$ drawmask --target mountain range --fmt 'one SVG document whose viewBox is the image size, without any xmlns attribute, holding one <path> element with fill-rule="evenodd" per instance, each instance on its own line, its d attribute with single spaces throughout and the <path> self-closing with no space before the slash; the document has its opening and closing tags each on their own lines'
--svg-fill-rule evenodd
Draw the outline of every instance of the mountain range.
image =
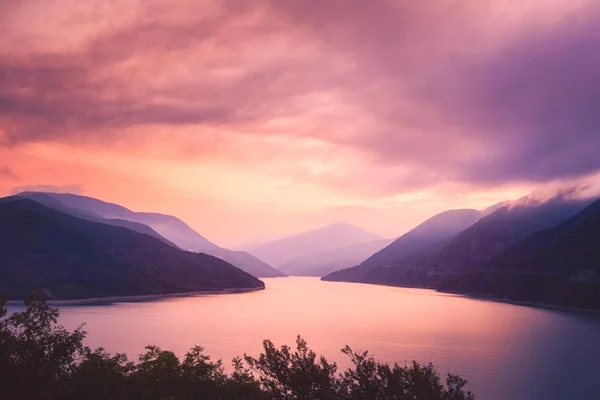
<svg viewBox="0 0 600 400">
<path fill-rule="evenodd" d="M 135 212 L 119 205 L 80 195 L 34 192 L 25 192 L 18 195 L 0 199 L 0 295 L 22 298 L 32 288 L 42 288 L 48 297 L 57 299 L 175 293 L 194 291 L 265 287 L 255 276 L 309 275 L 328 280 L 430 288 L 442 291 L 489 296 L 508 300 L 584 308 L 600 308 L 600 201 L 573 199 L 568 192 L 543 201 L 529 196 L 513 202 L 501 203 L 481 211 L 470 209 L 448 210 L 432 217 L 397 239 L 385 239 L 350 224 L 341 222 L 251 247 L 249 252 L 221 248 L 199 234 L 178 218 L 163 214 Z M 280 269 L 275 269 L 258 258 L 263 258 Z"/>
<path fill-rule="evenodd" d="M 123 227 L 92 220 L 97 217 L 81 218 L 24 197 L 14 196 L 0 199 L 0 295 L 13 299 L 21 299 L 32 289 L 41 289 L 49 299 L 70 299 L 179 293 L 211 290 L 264 288 L 264 283 L 249 274 L 218 258 L 207 254 L 184 251 L 152 235 Z"/>
<path fill-rule="evenodd" d="M 420 255 L 423 250 L 442 242 L 477 222 L 482 215 L 478 210 L 470 209 L 460 209 L 458 210 L 450 210 L 437 214 L 403 235 L 381 250 L 372 255 L 358 265 L 351 268 L 340 270 L 325 276 L 323 280 L 334 280 L 360 282 L 370 282 L 369 275 L 371 271 L 380 268 L 389 269 L 402 262 L 408 262 L 412 256 Z"/>
<path fill-rule="evenodd" d="M 451 210 L 440 213 L 427 220 L 400 237 L 385 248 L 374 254 L 363 262 L 361 266 L 368 268 L 374 266 L 383 266 L 390 265 L 402 258 L 406 254 L 416 251 L 424 247 L 441 241 L 463 230 L 477 222 L 481 217 L 480 211 L 473 209 L 459 209 L 457 210 Z"/>
<path fill-rule="evenodd" d="M 559 195 L 544 201 L 527 198 L 501 206 L 465 229 L 439 241 L 415 248 L 408 246 L 401 252 L 392 253 L 393 244 L 380 252 L 394 257 L 371 256 L 371 260 L 353 268 L 337 271 L 322 278 L 324 280 L 362 282 L 402 286 L 428 287 L 444 291 L 479 294 L 512 300 L 537 302 L 547 304 L 593 308 L 600 308 L 599 282 L 600 238 L 600 203 L 589 200 L 578 200 Z M 403 236 L 395 242 L 404 241 Z M 420 229 L 427 227 L 425 222 Z"/>
<path fill-rule="evenodd" d="M 296 275 L 321 276 L 336 269 L 354 265 L 389 243 L 377 235 L 345 222 L 339 222 L 316 229 L 282 238 L 258 245 L 246 247 L 250 253 L 274 266 L 287 274 Z"/>
<path fill-rule="evenodd" d="M 500 208 L 458 234 L 436 254 L 429 267 L 436 271 L 450 271 L 480 269 L 484 267 L 491 258 L 510 245 L 524 239 L 535 232 L 554 226 L 581 211 L 590 201 L 574 200 L 560 196 L 547 200 L 538 200 L 525 198 Z"/>
<path fill-rule="evenodd" d="M 245 251 L 235 251 L 223 248 L 213 243 L 194 230 L 184 222 L 173 216 L 158 213 L 136 212 L 120 205 L 85 196 L 63 193 L 24 192 L 17 195 L 29 198 L 56 209 L 81 218 L 129 228 L 141 233 L 146 233 L 166 242 L 175 245 L 184 250 L 209 254 L 220 258 L 257 277 L 281 277 L 286 275 Z"/>
<path fill-rule="evenodd" d="M 489 296 L 516 301 L 591 309 L 600 309 L 600 201 L 596 201 L 583 210 L 560 224 L 537 232 L 523 240 L 508 246 L 489 261 L 484 269 L 443 275 L 438 285 L 439 290 Z"/>
</svg>

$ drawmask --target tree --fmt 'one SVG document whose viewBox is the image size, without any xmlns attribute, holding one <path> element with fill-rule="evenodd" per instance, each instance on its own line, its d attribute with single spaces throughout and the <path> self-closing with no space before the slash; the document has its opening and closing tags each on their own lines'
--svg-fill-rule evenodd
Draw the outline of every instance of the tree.
<svg viewBox="0 0 600 400">
<path fill-rule="evenodd" d="M 58 310 L 50 308 L 44 301 L 39 294 L 33 293 L 24 302 L 26 310 L 22 312 L 17 312 L 7 317 L 7 312 L 2 302 L 0 329 L 0 372 L 3 384 L 3 391 L 9 394 L 8 398 L 49 399 L 55 398 L 60 393 L 64 392 L 67 379 L 78 369 L 78 359 L 84 353 L 83 341 L 85 334 L 81 325 L 72 332 L 67 331 L 62 325 L 57 324 Z"/>
<path fill-rule="evenodd" d="M 118 353 L 113 356 L 105 351 L 102 347 L 92 351 L 87 346 L 84 350 L 83 359 L 71 376 L 68 383 L 68 388 L 66 397 L 72 399 L 101 400 L 107 399 L 116 400 L 123 400 L 130 399 L 132 395 L 131 385 L 129 383 L 129 377 L 131 373 L 135 368 L 134 364 L 127 359 L 127 355 Z"/>
<path fill-rule="evenodd" d="M 437 370 L 432 364 L 422 365 L 416 362 L 406 366 L 392 365 L 378 362 L 367 352 L 356 352 L 347 346 L 341 351 L 351 358 L 352 367 L 339 374 L 337 365 L 316 354 L 301 337 L 297 337 L 295 351 L 285 345 L 278 349 L 269 339 L 263 342 L 263 352 L 256 358 L 247 355 L 232 361 L 233 371 L 230 375 L 225 372 L 221 360 L 212 361 L 201 346 L 194 346 L 181 361 L 174 353 L 156 346 L 149 346 L 136 363 L 130 362 L 125 354 L 110 355 L 102 347 L 95 350 L 83 346 L 85 334 L 81 326 L 70 332 L 58 323 L 59 311 L 48 306 L 38 295 L 32 295 L 25 302 L 26 310 L 8 315 L 4 302 L 0 301 L 0 394 L 1 399 L 55 400 L 103 399 L 122 400 L 195 400 L 200 399 L 225 400 L 474 400 L 473 394 L 464 391 L 467 381 L 456 375 L 447 375 L 446 384 L 442 384 Z"/>
<path fill-rule="evenodd" d="M 316 354 L 308 348 L 307 342 L 298 336 L 296 342 L 296 351 L 292 353 L 291 348 L 285 345 L 278 350 L 270 340 L 263 341 L 264 352 L 257 358 L 246 355 L 245 359 L 251 370 L 258 374 L 260 383 L 270 398 L 277 400 L 326 400 L 338 398 L 338 381 L 336 377 L 337 367 L 335 363 L 330 363 L 323 357 L 317 358 Z"/>
<path fill-rule="evenodd" d="M 355 400 L 413 400 L 417 399 L 438 400 L 474 400 L 472 393 L 463 391 L 467 381 L 456 375 L 449 374 L 446 380 L 446 388 L 441 382 L 438 371 L 432 364 L 422 365 L 414 361 L 408 366 L 401 367 L 396 363 L 392 366 L 386 363 L 378 362 L 366 352 L 355 352 L 347 346 L 341 351 L 351 358 L 353 367 L 344 372 L 342 379 L 340 399 Z"/>
</svg>

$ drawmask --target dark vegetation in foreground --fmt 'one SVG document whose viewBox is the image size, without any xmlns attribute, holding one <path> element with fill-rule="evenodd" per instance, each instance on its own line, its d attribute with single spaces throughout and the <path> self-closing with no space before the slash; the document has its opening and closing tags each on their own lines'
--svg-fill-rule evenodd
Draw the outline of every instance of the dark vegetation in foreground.
<svg viewBox="0 0 600 400">
<path fill-rule="evenodd" d="M 366 352 L 356 352 L 347 347 L 342 350 L 352 361 L 352 367 L 339 374 L 336 365 L 311 351 L 304 340 L 298 337 L 295 350 L 285 346 L 277 348 L 268 340 L 264 340 L 264 351 L 256 358 L 247 355 L 233 360 L 233 373 L 226 374 L 221 361 L 213 361 L 203 353 L 202 347 L 196 346 L 180 361 L 174 353 L 149 345 L 137 363 L 130 362 L 125 354 L 110 355 L 101 348 L 93 350 L 83 345 L 85 334 L 81 326 L 71 332 L 56 323 L 60 313 L 35 296 L 25 300 L 26 310 L 8 316 L 4 304 L 0 302 L 0 378 L 2 399 L 113 399 L 210 399 L 329 400 L 388 400 L 474 400 L 473 395 L 465 390 L 466 381 L 456 375 L 448 375 L 444 386 L 436 369 L 432 364 L 424 365 L 414 362 L 408 366 L 392 365 L 378 362 Z"/>
</svg>

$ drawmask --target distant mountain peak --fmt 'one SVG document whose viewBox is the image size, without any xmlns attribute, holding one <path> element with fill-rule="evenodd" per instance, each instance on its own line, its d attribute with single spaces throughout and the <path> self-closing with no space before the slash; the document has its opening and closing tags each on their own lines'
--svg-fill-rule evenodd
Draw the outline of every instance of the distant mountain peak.
<svg viewBox="0 0 600 400">
<path fill-rule="evenodd" d="M 250 248 L 249 251 L 257 257 L 274 266 L 281 266 L 293 260 L 315 254 L 349 246 L 381 240 L 380 236 L 344 221 L 339 221 L 315 229 L 299 233 L 265 243 L 261 245 Z"/>
<path fill-rule="evenodd" d="M 346 221 L 341 220 L 329 224 L 324 227 L 334 227 L 349 228 L 353 228 L 362 229 Z"/>
</svg>

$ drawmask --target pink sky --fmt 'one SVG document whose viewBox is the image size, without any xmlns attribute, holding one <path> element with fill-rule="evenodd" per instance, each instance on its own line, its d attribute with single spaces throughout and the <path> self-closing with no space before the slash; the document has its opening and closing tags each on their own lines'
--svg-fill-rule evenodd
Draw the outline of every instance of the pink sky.
<svg viewBox="0 0 600 400">
<path fill-rule="evenodd" d="M 503 200 L 518 198 L 536 188 L 596 178 L 600 167 L 600 124 L 598 106 L 600 55 L 591 50 L 600 39 L 598 2 L 569 0 L 493 1 L 293 0 L 225 1 L 102 0 L 12 0 L 1 2 L 0 49 L 0 194 L 7 195 L 21 188 L 76 192 L 125 205 L 134 210 L 176 214 L 214 242 L 228 246 L 301 231 L 344 219 L 386 237 L 396 237 L 435 213 L 451 208 L 483 208 Z"/>
</svg>

